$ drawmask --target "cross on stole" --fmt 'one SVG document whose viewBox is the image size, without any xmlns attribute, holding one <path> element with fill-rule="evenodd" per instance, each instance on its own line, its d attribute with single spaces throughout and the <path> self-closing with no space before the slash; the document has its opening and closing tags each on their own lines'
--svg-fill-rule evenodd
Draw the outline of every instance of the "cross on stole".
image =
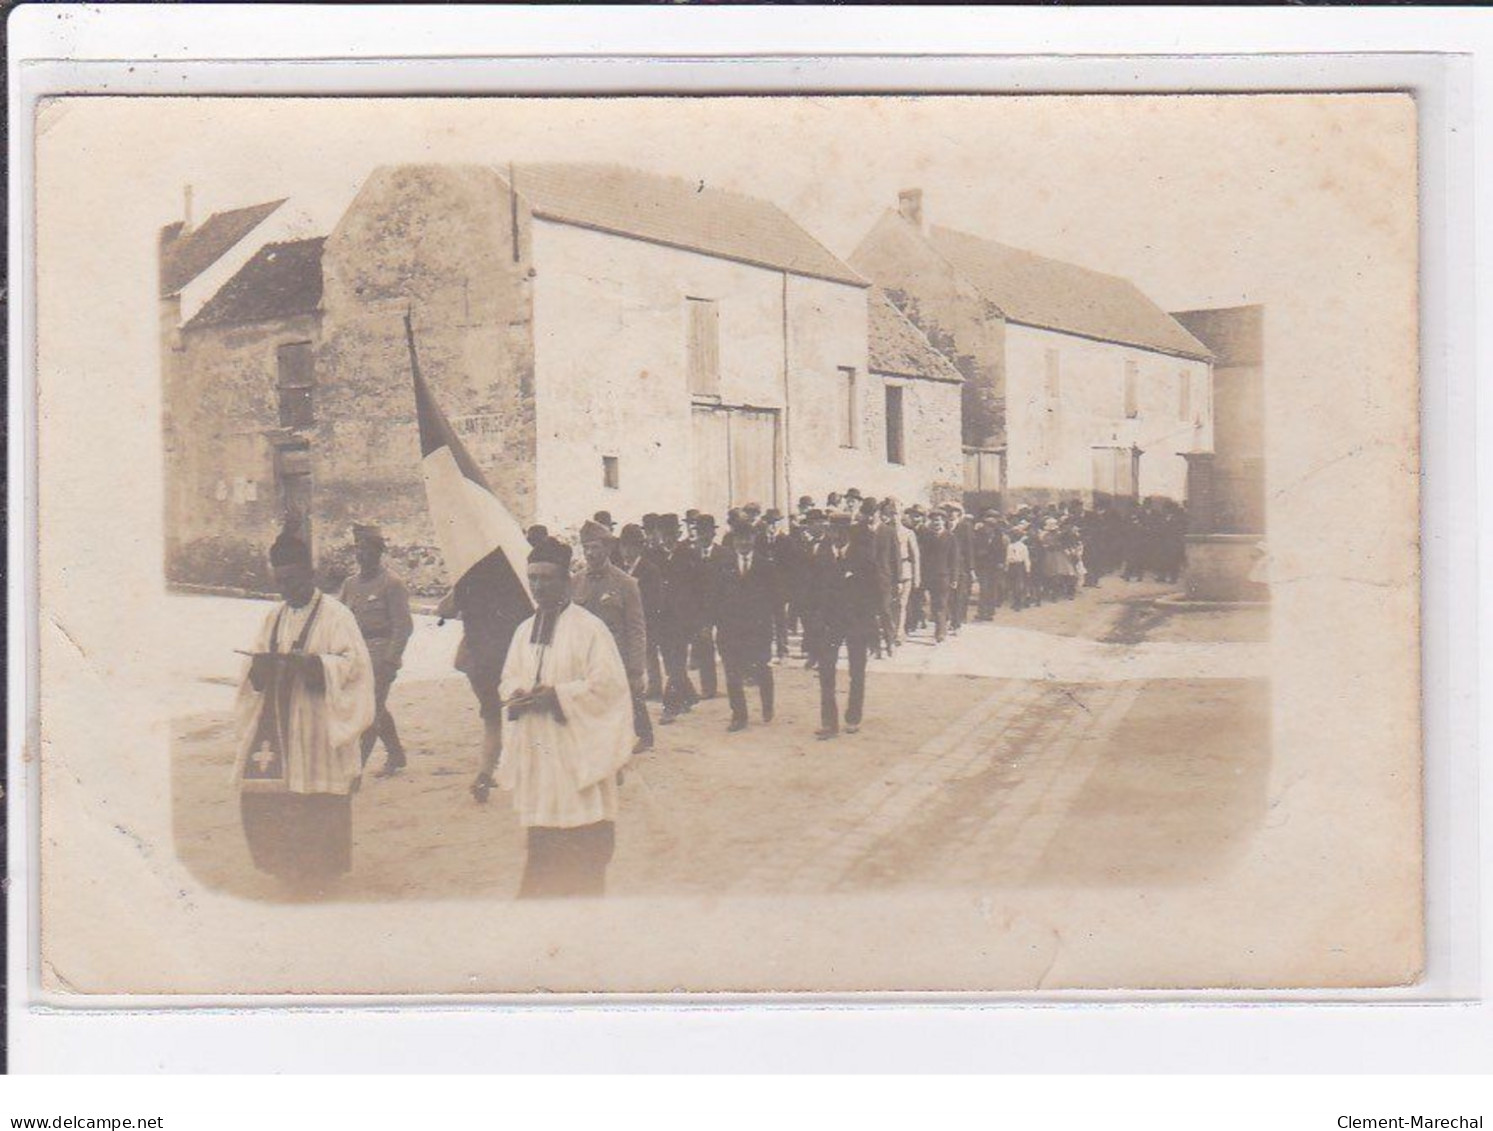
<svg viewBox="0 0 1493 1131">
<path fill-rule="evenodd" d="M 277 759 L 276 753 L 266 740 L 252 755 L 252 760 L 259 772 L 264 773 Z"/>
</svg>

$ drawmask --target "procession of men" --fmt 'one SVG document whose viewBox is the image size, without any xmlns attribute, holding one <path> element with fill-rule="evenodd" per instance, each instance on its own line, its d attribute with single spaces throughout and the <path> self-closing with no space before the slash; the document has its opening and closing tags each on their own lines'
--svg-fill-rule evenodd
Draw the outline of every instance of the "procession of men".
<svg viewBox="0 0 1493 1131">
<path fill-rule="evenodd" d="M 868 667 L 914 641 L 935 646 L 997 612 L 1071 600 L 1109 574 L 1175 583 L 1183 565 L 1185 512 L 1167 499 L 1124 508 L 1066 503 L 967 513 L 959 501 L 907 507 L 851 489 L 818 502 L 805 495 L 790 515 L 749 503 L 726 514 L 724 533 L 708 512 L 647 514 L 620 528 L 605 510 L 582 523 L 573 545 L 537 525 L 523 532 L 524 561 L 497 545 L 464 569 L 436 612 L 463 625 L 454 665 L 470 682 L 483 730 L 471 795 L 483 803 L 495 787 L 510 793 L 528 841 L 520 898 L 601 895 L 615 842 L 618 791 L 627 762 L 656 748 L 655 723 L 667 728 L 725 689 L 728 735 L 775 722 L 776 667 L 799 659 L 817 675 L 820 707 L 815 738 L 824 743 L 859 732 L 866 718 Z M 378 778 L 400 774 L 408 760 L 387 702 L 413 628 L 407 589 L 383 561 L 387 543 L 377 527 L 359 524 L 352 529 L 356 567 L 334 598 L 315 588 L 309 547 L 291 533 L 282 534 L 270 554 L 283 599 L 264 622 L 240 690 L 240 754 L 234 770 L 254 864 L 294 885 L 325 885 L 351 868 L 351 802 L 377 742 L 387 751 Z"/>
</svg>

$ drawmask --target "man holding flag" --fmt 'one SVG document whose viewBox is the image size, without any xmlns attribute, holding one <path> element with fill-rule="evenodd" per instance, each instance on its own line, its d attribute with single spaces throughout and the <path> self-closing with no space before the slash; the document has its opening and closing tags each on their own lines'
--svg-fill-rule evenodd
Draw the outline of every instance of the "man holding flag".
<svg viewBox="0 0 1493 1131">
<path fill-rule="evenodd" d="M 437 611 L 442 618 L 458 614 L 463 621 L 463 636 L 454 665 L 466 674 L 478 701 L 484 732 L 479 769 L 471 791 L 480 802 L 486 800 L 501 753 L 504 711 L 498 687 L 503 665 L 516 626 L 531 614 L 533 607 L 522 568 L 531 547 L 519 522 L 501 502 L 449 424 L 420 372 L 410 317 L 405 315 L 405 328 L 412 369 L 421 452 L 421 467 L 432 525 L 450 576 L 455 579 L 452 590 Z"/>
</svg>

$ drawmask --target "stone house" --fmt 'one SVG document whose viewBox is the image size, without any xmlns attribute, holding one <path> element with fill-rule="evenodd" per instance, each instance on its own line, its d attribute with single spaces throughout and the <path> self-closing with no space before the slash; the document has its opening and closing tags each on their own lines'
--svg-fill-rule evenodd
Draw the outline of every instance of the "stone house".
<svg viewBox="0 0 1493 1131">
<path fill-rule="evenodd" d="M 1199 465 L 1211 465 L 1208 475 L 1212 497 L 1205 523 L 1208 532 L 1263 535 L 1265 528 L 1264 341 L 1264 308 L 1261 304 L 1174 312 L 1173 317 L 1213 352 L 1213 451 L 1198 458 Z"/>
<path fill-rule="evenodd" d="M 1187 478 L 1185 453 L 1212 450 L 1211 356 L 1208 348 L 1128 281 L 944 227 L 924 225 L 921 190 L 909 190 L 877 221 L 848 261 L 875 284 L 953 361 L 963 375 L 962 424 L 966 491 L 980 506 L 998 498 L 1007 506 L 1069 498 L 1130 500 L 1155 495 L 1184 500 Z"/>
<path fill-rule="evenodd" d="M 518 520 L 567 529 L 601 508 L 626 521 L 649 511 L 724 508 L 749 501 L 786 508 L 794 497 L 853 486 L 919 498 L 951 487 L 958 474 L 958 390 L 930 349 L 871 371 L 872 313 L 888 324 L 866 281 L 775 206 L 751 197 L 613 166 L 541 165 L 516 168 L 432 165 L 378 168 L 327 230 L 296 235 L 273 218 L 295 205 L 275 202 L 211 217 L 199 228 L 175 224 L 162 232 L 162 348 L 166 406 L 168 577 L 177 582 L 258 587 L 264 583 L 263 551 L 288 513 L 303 527 L 323 561 L 343 553 L 352 521 L 377 522 L 415 587 L 433 592 L 445 582 L 426 517 L 403 317 L 412 312 L 422 371 L 472 455 Z M 196 300 L 183 306 L 183 274 L 195 279 Z"/>
</svg>

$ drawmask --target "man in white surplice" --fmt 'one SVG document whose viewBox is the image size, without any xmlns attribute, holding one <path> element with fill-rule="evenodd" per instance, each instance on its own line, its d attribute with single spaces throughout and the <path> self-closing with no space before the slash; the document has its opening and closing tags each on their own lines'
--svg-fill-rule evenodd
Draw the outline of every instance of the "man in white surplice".
<svg viewBox="0 0 1493 1131">
<path fill-rule="evenodd" d="M 571 547 L 547 538 L 529 554 L 527 573 L 537 612 L 515 630 L 503 669 L 500 692 L 511 725 L 497 772 L 497 785 L 510 793 L 527 837 L 526 866 L 519 898 L 603 895 L 606 870 L 614 851 L 619 775 L 633 748 L 632 702 L 628 678 L 610 630 L 599 618 L 569 601 Z"/>
</svg>

